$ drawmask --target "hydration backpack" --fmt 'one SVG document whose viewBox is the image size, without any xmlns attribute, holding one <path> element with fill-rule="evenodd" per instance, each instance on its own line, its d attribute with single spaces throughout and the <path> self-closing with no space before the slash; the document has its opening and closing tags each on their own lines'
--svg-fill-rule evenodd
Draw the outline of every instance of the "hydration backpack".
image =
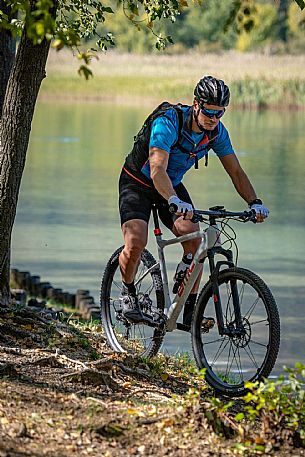
<svg viewBox="0 0 305 457">
<path fill-rule="evenodd" d="M 125 166 L 129 171 L 133 173 L 141 170 L 142 167 L 148 159 L 151 128 L 153 121 L 165 113 L 170 109 L 174 109 L 177 115 L 178 129 L 178 136 L 177 140 L 172 147 L 177 148 L 182 152 L 194 156 L 195 161 L 194 165 L 196 170 L 198 167 L 198 159 L 195 151 L 191 152 L 181 145 L 182 132 L 184 124 L 184 115 L 183 108 L 189 105 L 174 104 L 164 101 L 154 109 L 154 111 L 147 117 L 138 133 L 134 137 L 134 144 L 132 150 L 128 156 L 126 157 Z M 208 144 L 207 149 L 211 148 L 214 141 L 218 135 L 218 131 L 214 130 L 210 132 L 206 132 L 203 141 Z M 205 166 L 208 166 L 208 152 L 205 156 Z M 172 121 L 168 116 L 168 120 Z"/>
</svg>

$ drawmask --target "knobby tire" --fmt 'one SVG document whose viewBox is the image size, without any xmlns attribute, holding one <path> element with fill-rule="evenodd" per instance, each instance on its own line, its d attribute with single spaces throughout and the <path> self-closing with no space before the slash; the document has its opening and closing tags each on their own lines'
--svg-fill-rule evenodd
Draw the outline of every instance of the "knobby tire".
<svg viewBox="0 0 305 457">
<path fill-rule="evenodd" d="M 216 319 L 214 329 L 202 332 L 202 321 L 215 307 L 213 301 L 212 285 L 211 280 L 206 284 L 200 294 L 193 314 L 192 333 L 192 343 L 195 360 L 199 369 L 206 369 L 205 376 L 208 383 L 219 393 L 230 396 L 243 396 L 247 391 L 244 384 L 248 381 L 252 382 L 266 378 L 271 373 L 277 358 L 280 342 L 280 321 L 277 306 L 271 292 L 262 279 L 252 272 L 242 268 L 235 267 L 224 270 L 219 273 L 218 280 L 219 289 L 223 291 L 223 295 L 227 295 L 227 300 L 222 299 L 222 309 L 225 325 L 230 325 L 234 320 L 234 314 L 230 308 L 230 281 L 236 282 L 239 289 L 240 306 L 243 320 L 247 332 L 243 339 L 219 336 Z M 251 368 L 243 372 L 243 362 Z M 259 351 L 263 352 L 259 363 L 258 361 Z"/>
<path fill-rule="evenodd" d="M 121 322 L 117 321 L 115 310 L 119 308 L 118 301 L 121 283 L 120 279 L 119 260 L 119 256 L 124 247 L 122 246 L 115 251 L 108 262 L 106 266 L 102 280 L 100 298 L 102 323 L 107 339 L 109 345 L 115 352 L 127 352 L 133 355 L 150 358 L 158 353 L 164 337 L 164 332 L 160 330 L 148 327 L 143 324 L 131 325 L 128 333 L 126 325 Z M 143 279 L 150 284 L 149 289 L 152 295 L 153 307 L 163 312 L 164 310 L 164 298 L 161 274 L 159 266 L 157 266 Z M 143 270 L 151 267 L 157 263 L 151 253 L 145 249 L 141 256 L 141 261 L 138 270 Z M 137 293 L 141 290 L 142 282 L 137 286 Z M 134 335 L 134 340 L 129 340 L 128 334 Z M 146 338 L 144 333 L 148 331 L 151 335 Z M 135 335 L 138 335 L 138 343 Z M 121 330 L 126 333 L 121 333 Z"/>
</svg>

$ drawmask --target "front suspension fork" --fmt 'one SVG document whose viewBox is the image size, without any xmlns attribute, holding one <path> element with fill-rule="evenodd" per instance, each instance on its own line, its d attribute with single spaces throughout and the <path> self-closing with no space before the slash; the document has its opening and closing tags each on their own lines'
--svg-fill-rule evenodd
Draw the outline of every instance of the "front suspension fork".
<svg viewBox="0 0 305 457">
<path fill-rule="evenodd" d="M 224 322 L 221 299 L 219 289 L 218 278 L 221 266 L 226 265 L 229 267 L 234 267 L 232 250 L 226 250 L 221 247 L 216 247 L 208 250 L 207 254 L 211 273 L 210 278 L 212 285 L 212 290 L 218 329 L 220 336 L 227 335 L 232 336 L 232 334 L 243 334 L 244 332 L 240 307 L 238 291 L 236 281 L 230 280 L 230 288 L 232 296 L 234 312 L 234 318 L 235 328 L 229 328 Z M 218 261 L 215 266 L 215 259 L 214 261 L 215 254 L 221 254 L 228 260 L 224 261 Z"/>
</svg>

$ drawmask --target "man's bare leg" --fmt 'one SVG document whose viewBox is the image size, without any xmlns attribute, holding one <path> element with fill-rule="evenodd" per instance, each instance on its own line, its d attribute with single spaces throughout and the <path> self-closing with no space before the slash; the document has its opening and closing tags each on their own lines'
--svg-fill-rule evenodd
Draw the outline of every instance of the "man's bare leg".
<svg viewBox="0 0 305 457">
<path fill-rule="evenodd" d="M 133 219 L 123 224 L 122 228 L 124 240 L 124 247 L 119 257 L 119 263 L 122 275 L 123 289 L 120 298 L 123 316 L 131 323 L 139 323 L 143 322 L 147 319 L 143 314 L 138 302 L 136 294 L 136 289 L 134 283 L 134 279 L 140 260 L 141 254 L 145 247 L 147 242 L 148 230 L 148 225 L 145 221 L 138 219 Z"/>
<path fill-rule="evenodd" d="M 119 263 L 121 271 L 122 277 L 123 282 L 128 284 L 133 282 L 140 260 L 141 254 L 145 247 L 147 243 L 148 233 L 148 225 L 145 221 L 138 219 L 135 219 L 128 221 L 122 225 L 122 229 L 124 241 L 124 248 L 121 253 L 119 257 Z"/>
</svg>

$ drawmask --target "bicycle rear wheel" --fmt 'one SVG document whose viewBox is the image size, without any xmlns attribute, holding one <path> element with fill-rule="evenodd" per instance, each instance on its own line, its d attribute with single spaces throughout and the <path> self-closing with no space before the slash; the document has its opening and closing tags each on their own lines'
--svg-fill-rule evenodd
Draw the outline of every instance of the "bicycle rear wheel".
<svg viewBox="0 0 305 457">
<path fill-rule="evenodd" d="M 198 367 L 206 369 L 206 381 L 217 391 L 228 396 L 240 396 L 246 394 L 245 382 L 249 381 L 253 382 L 267 377 L 273 369 L 278 354 L 280 341 L 280 323 L 276 303 L 267 285 L 255 274 L 248 270 L 236 267 L 223 270 L 218 277 L 218 281 L 225 329 L 234 328 L 234 315 L 231 285 L 236 283 L 245 334 L 231 336 L 225 335 L 221 336 L 218 331 L 211 281 L 206 284 L 199 297 L 194 313 L 192 327 L 192 342 L 195 359 Z M 204 321 L 204 318 L 214 318 L 215 324 L 211 326 L 205 326 L 204 322 L 213 322 L 213 320 Z"/>
<path fill-rule="evenodd" d="M 114 351 L 121 352 L 127 352 L 137 356 L 150 357 L 154 356 L 158 351 L 163 341 L 164 333 L 162 330 L 149 327 L 144 324 L 131 324 L 122 316 L 119 298 L 122 289 L 122 285 L 119 264 L 119 255 L 124 247 L 122 246 L 114 252 L 106 266 L 102 281 L 100 298 L 102 323 L 107 339 L 108 343 Z M 139 303 L 144 312 L 151 315 L 154 313 L 164 311 L 164 300 L 162 280 L 159 266 L 152 255 L 145 249 L 142 254 L 135 281 Z M 143 277 L 150 267 L 155 266 L 152 270 Z"/>
</svg>

